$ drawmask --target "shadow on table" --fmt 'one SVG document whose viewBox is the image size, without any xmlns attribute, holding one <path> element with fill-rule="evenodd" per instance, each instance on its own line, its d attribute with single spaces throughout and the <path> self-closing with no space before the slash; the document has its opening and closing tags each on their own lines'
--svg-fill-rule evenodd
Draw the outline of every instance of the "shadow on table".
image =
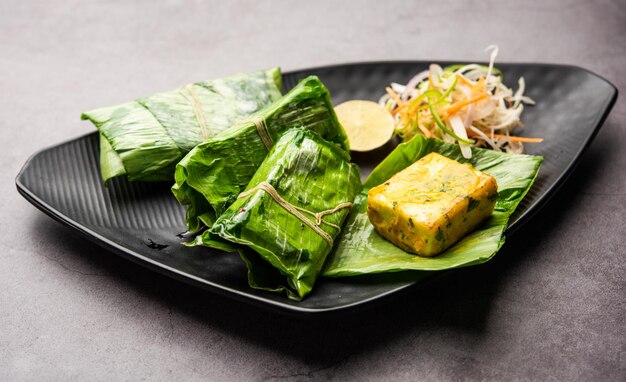
<svg viewBox="0 0 626 382">
<path fill-rule="evenodd" d="M 210 331 L 221 331 L 298 360 L 310 367 L 310 373 L 340 366 L 352 356 L 405 339 L 407 332 L 412 332 L 411 339 L 437 330 L 470 332 L 479 337 L 485 330 L 491 308 L 501 286 L 507 282 L 507 276 L 517 272 L 525 272 L 541 251 L 542 241 L 559 232 L 559 227 L 568 221 L 570 208 L 578 203 L 578 191 L 592 184 L 596 173 L 612 154 L 601 145 L 594 145 L 584 156 L 579 168 L 541 213 L 545 218 L 536 217 L 508 239 L 500 254 L 487 264 L 453 272 L 419 289 L 398 294 L 377 305 L 368 306 L 349 313 L 319 316 L 304 320 L 280 314 L 223 297 L 167 278 L 114 255 L 86 240 L 76 236 L 73 232 L 41 215 L 34 230 L 50 237 L 43 240 L 63 240 L 72 251 L 63 255 L 70 264 L 75 256 L 79 256 L 116 282 L 120 281 L 131 286 L 145 297 L 167 305 L 174 312 L 199 323 L 201 328 Z M 183 346 L 189 333 L 185 334 L 176 340 Z"/>
</svg>

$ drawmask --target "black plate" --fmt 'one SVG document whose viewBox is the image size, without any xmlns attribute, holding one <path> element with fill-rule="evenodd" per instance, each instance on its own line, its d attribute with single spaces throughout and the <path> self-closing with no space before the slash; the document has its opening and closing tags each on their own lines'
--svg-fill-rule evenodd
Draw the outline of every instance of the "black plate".
<svg viewBox="0 0 626 382">
<path fill-rule="evenodd" d="M 373 282 L 371 278 L 320 279 L 311 295 L 302 302 L 294 302 L 281 295 L 250 289 L 247 284 L 246 270 L 238 256 L 224 253 L 208 253 L 207 249 L 181 247 L 178 235 L 184 228 L 184 209 L 179 206 L 169 191 L 170 184 L 130 183 L 123 179 L 114 179 L 107 189 L 101 185 L 99 170 L 98 134 L 93 133 L 44 150 L 32 156 L 16 178 L 17 190 L 29 201 L 46 213 L 102 246 L 138 263 L 183 281 L 245 301 L 291 313 L 305 314 L 346 310 L 422 283 L 416 279 L 384 277 Z M 525 126 L 521 135 L 543 137 L 544 143 L 527 145 L 527 153 L 545 156 L 539 176 L 511 220 L 508 235 L 530 219 L 565 180 L 601 126 L 617 98 L 617 90 L 612 84 L 596 75 L 578 67 L 537 64 L 499 64 L 508 85 L 517 88 L 517 78 L 524 76 L 527 86 L 526 94 L 535 100 L 537 105 L 526 109 L 522 116 Z M 406 83 L 413 74 L 427 68 L 428 62 L 382 62 L 340 65 L 303 70 L 284 74 L 285 90 L 293 87 L 298 80 L 309 74 L 317 74 L 330 90 L 335 104 L 350 99 L 377 99 L 390 82 Z M 387 152 L 383 149 L 373 153 L 354 155 L 365 175 L 382 159 Z"/>
</svg>

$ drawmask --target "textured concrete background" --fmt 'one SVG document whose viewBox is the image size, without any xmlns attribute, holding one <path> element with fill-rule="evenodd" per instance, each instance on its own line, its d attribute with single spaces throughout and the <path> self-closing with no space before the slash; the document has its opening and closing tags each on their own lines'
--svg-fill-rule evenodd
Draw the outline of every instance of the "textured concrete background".
<svg viewBox="0 0 626 382">
<path fill-rule="evenodd" d="M 33 1 L 3 0 L 0 4 L 0 177 L 0 380 L 321 380 L 475 380 L 626 380 L 625 302 L 626 202 L 626 106 L 622 97 L 572 177 L 541 214 L 507 242 L 502 254 L 488 264 L 458 272 L 422 290 L 347 316 L 303 322 L 280 316 L 182 285 L 124 261 L 83 239 L 35 209 L 15 192 L 14 177 L 30 154 L 42 148 L 94 130 L 78 120 L 80 112 L 201 79 L 277 65 L 286 70 L 352 61 L 398 59 L 441 60 L 485 60 L 484 47 L 495 42 L 501 46 L 500 61 L 565 63 L 582 66 L 607 78 L 623 92 L 626 88 L 626 7 L 624 1 L 544 1 L 380 2 L 310 2 L 274 1 L 256 5 L 221 1 Z"/>
</svg>

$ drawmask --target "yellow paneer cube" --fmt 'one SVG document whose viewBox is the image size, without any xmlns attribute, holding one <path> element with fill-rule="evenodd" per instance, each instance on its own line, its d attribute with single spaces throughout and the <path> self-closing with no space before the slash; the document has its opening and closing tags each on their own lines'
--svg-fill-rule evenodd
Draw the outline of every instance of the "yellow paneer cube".
<svg viewBox="0 0 626 382">
<path fill-rule="evenodd" d="M 422 256 L 433 256 L 445 250 L 475 228 L 479 223 L 492 214 L 497 196 L 497 183 L 493 177 L 478 170 L 469 164 L 463 164 L 436 153 L 430 153 L 382 184 L 371 189 L 368 194 L 368 217 L 380 235 L 404 250 Z"/>
</svg>

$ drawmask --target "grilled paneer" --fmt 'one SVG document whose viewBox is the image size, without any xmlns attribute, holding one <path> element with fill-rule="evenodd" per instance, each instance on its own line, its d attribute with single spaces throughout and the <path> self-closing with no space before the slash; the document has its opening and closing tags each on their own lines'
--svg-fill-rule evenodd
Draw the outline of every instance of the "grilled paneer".
<svg viewBox="0 0 626 382">
<path fill-rule="evenodd" d="M 445 250 L 471 231 L 482 221 L 492 214 L 497 196 L 497 183 L 493 177 L 478 170 L 467 164 L 463 164 L 436 153 L 430 153 L 382 184 L 371 189 L 368 194 L 368 216 L 379 234 L 397 246 L 409 252 L 422 256 L 434 256 Z"/>
</svg>

